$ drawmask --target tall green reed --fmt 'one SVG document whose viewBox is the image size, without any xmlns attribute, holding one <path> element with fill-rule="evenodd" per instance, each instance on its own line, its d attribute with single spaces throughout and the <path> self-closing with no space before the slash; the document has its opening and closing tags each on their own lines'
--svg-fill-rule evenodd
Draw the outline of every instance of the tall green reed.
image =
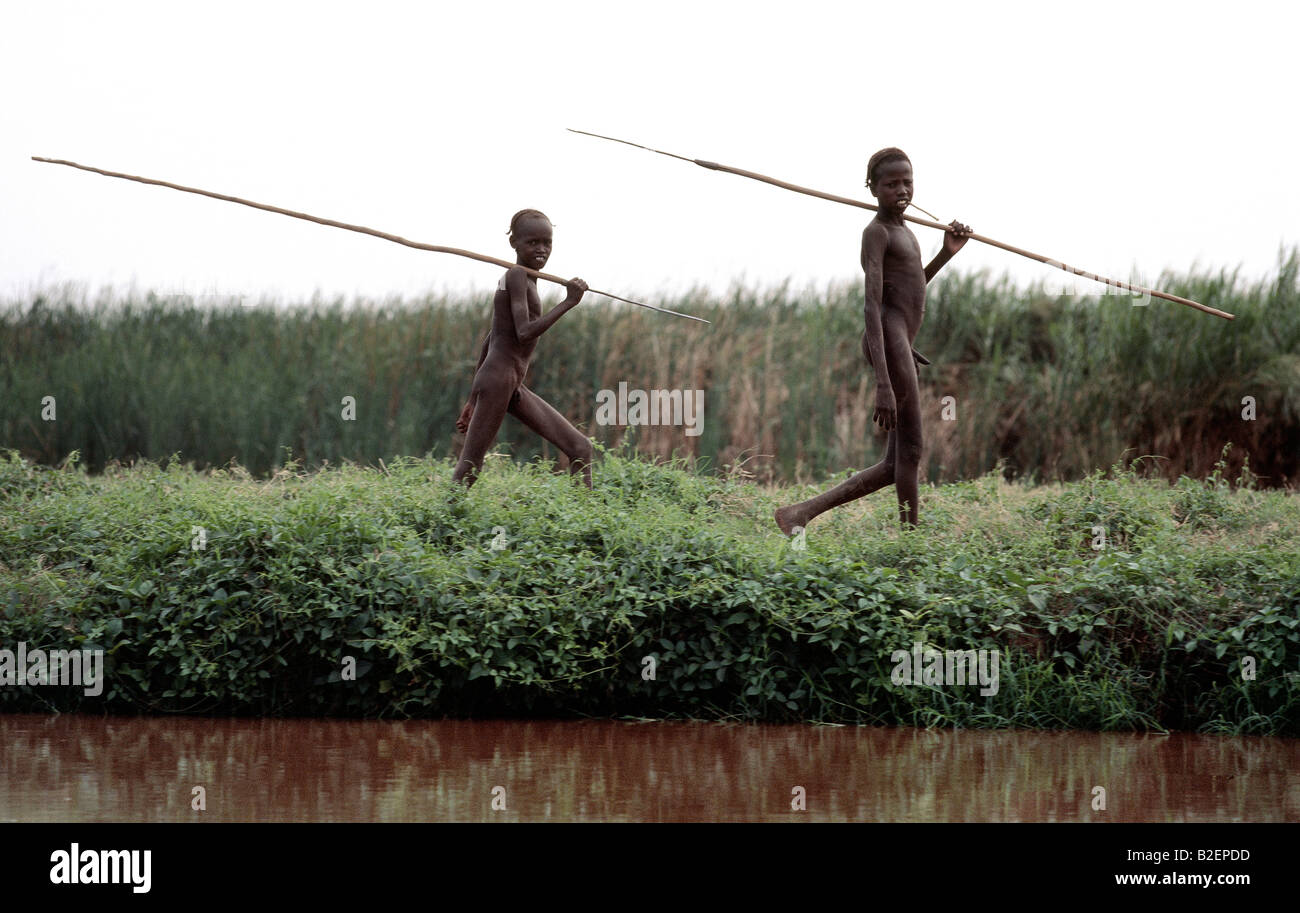
<svg viewBox="0 0 1300 913">
<path fill-rule="evenodd" d="M 368 308 L 318 300 L 305 306 L 230 301 L 214 307 L 137 293 L 95 299 L 66 287 L 0 309 L 0 444 L 50 464 L 77 450 L 90 469 L 140 457 L 163 460 L 175 453 L 201 466 L 236 462 L 261 475 L 283 462 L 286 450 L 309 465 L 454 451 L 454 421 L 467 395 L 490 307 L 488 294 L 450 300 L 433 296 Z M 1153 470 L 1169 477 L 1208 474 L 1229 441 L 1232 472 L 1246 460 L 1265 486 L 1293 482 L 1300 471 L 1300 251 L 1282 252 L 1275 276 L 1249 283 L 1230 271 L 1161 276 L 1158 286 L 1238 314 L 1230 323 L 1160 300 L 1138 303 L 1125 296 L 1056 294 L 1042 283 L 1020 288 L 1004 277 L 954 272 L 933 284 L 916 347 L 935 362 L 920 373 L 928 479 L 937 482 L 978 476 L 1001 464 L 1008 474 L 1046 480 L 1078 478 L 1127 456 L 1157 455 Z M 878 461 L 885 441 L 870 425 L 874 379 L 861 362 L 862 288 L 859 281 L 814 288 L 734 288 L 724 294 L 693 291 L 658 303 L 711 319 L 711 328 L 592 299 L 567 315 L 541 341 L 528 384 L 578 426 L 608 447 L 626 444 L 661 458 L 682 457 L 711 468 L 741 470 L 765 480 L 817 480 Z M 679 426 L 632 428 L 596 425 L 596 393 L 622 383 L 633 389 L 701 389 L 706 393 L 702 434 L 692 438 Z M 559 455 L 518 423 L 507 419 L 498 442 L 518 458 Z M 42 421 L 42 400 L 54 396 L 58 420 Z M 341 418 L 346 396 L 356 398 L 355 422 Z M 1255 398 L 1256 420 L 1241 418 L 1246 396 Z M 956 420 L 943 419 L 947 395 Z"/>
</svg>

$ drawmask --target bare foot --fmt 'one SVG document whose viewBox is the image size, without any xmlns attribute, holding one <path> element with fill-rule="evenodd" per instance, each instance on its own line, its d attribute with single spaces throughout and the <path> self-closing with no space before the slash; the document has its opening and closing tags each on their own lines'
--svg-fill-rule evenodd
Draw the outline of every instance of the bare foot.
<svg viewBox="0 0 1300 913">
<path fill-rule="evenodd" d="M 798 517 L 794 506 L 781 507 L 775 511 L 775 520 L 778 526 L 785 535 L 789 536 L 793 535 L 795 528 L 804 526 L 806 524 Z"/>
</svg>

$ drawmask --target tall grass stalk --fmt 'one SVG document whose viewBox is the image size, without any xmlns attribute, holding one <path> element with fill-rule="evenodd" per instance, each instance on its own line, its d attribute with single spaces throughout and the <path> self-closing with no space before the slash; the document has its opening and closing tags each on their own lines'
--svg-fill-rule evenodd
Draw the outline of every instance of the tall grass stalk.
<svg viewBox="0 0 1300 913">
<path fill-rule="evenodd" d="M 344 302 L 207 306 L 140 293 L 96 299 L 65 289 L 10 303 L 0 313 L 0 444 L 52 465 L 76 450 L 90 469 L 143 457 L 161 461 L 176 453 L 202 467 L 237 463 L 262 476 L 282 462 L 286 450 L 309 465 L 454 452 L 454 420 L 468 392 L 489 308 L 487 294 L 454 301 L 433 297 L 372 307 L 345 307 Z M 1300 467 L 1300 251 L 1283 252 L 1275 277 L 1247 283 L 1230 271 L 1161 276 L 1158 286 L 1238 314 L 1231 324 L 1160 300 L 1137 306 L 1124 296 L 1062 296 L 987 275 L 953 273 L 932 285 L 917 348 L 935 363 L 921 372 L 926 444 L 924 471 L 932 482 L 974 478 L 1000 465 L 1008 475 L 1043 481 L 1077 479 L 1124 456 L 1158 456 L 1144 466 L 1169 478 L 1207 475 L 1229 441 L 1233 475 L 1245 460 L 1266 486 L 1294 483 Z M 763 480 L 814 481 L 879 460 L 885 440 L 870 425 L 874 379 L 861 362 L 862 288 L 856 281 L 816 290 L 736 288 L 724 295 L 695 292 L 656 302 L 713 320 L 711 328 L 592 299 L 565 317 L 542 339 L 530 385 L 578 426 L 609 447 L 626 443 L 658 459 L 681 456 L 716 469 L 741 467 Z M 622 381 L 635 389 L 703 389 L 706 403 L 702 435 L 686 436 L 682 427 L 597 426 L 595 394 Z M 515 421 L 506 421 L 499 444 L 521 459 L 557 454 Z M 343 397 L 356 397 L 356 421 L 342 420 Z M 42 420 L 43 398 L 55 397 L 57 420 Z M 955 399 L 956 421 L 942 419 L 944 396 Z M 1256 419 L 1241 418 L 1246 396 L 1255 398 Z"/>
</svg>

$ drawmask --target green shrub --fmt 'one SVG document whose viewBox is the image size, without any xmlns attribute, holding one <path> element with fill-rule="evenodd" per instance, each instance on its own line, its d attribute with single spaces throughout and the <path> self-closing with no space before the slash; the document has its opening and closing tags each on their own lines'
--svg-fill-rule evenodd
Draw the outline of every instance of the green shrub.
<svg viewBox="0 0 1300 913">
<path fill-rule="evenodd" d="M 815 520 L 800 551 L 770 522 L 774 503 L 802 495 L 605 453 L 595 468 L 596 489 L 584 490 L 546 464 L 492 459 L 474 490 L 452 486 L 448 461 L 396 458 L 382 470 L 345 466 L 309 474 L 289 463 L 264 483 L 236 470 L 198 474 L 174 461 L 89 476 L 75 467 L 47 470 L 10 453 L 0 458 L 0 648 L 104 649 L 108 685 L 97 699 L 76 688 L 0 688 L 3 709 L 343 716 L 634 716 L 994 727 L 1300 732 L 1300 510 L 1286 493 L 1213 487 L 1215 517 L 1236 513 L 1230 527 L 1173 521 L 1194 488 L 1161 486 L 1128 473 L 1047 489 L 1023 488 L 997 478 L 923 490 L 921 529 L 898 530 L 890 491 Z M 916 643 L 939 650 L 996 649 L 1000 658 L 1000 690 L 983 698 L 975 688 L 894 684 L 891 655 Z M 1073 530 L 1099 520 L 1122 532 L 1104 552 L 1091 550 Z"/>
</svg>

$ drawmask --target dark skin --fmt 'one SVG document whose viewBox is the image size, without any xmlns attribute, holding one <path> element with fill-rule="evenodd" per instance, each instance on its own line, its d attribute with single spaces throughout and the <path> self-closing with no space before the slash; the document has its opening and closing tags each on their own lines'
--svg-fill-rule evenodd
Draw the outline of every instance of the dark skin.
<svg viewBox="0 0 1300 913">
<path fill-rule="evenodd" d="M 480 356 L 470 396 L 456 425 L 467 436 L 452 480 L 472 486 L 508 412 L 568 456 L 570 474 L 580 474 L 585 485 L 591 488 L 591 464 L 593 452 L 591 442 L 547 402 L 523 385 L 539 337 L 579 302 L 589 286 L 577 277 L 566 283 L 567 298 L 543 315 L 535 278 L 518 268 L 511 268 L 505 275 L 504 289 L 498 288 L 494 296 L 492 325 Z M 519 265 L 540 271 L 550 257 L 552 246 L 552 225 L 545 217 L 529 216 L 520 219 L 510 240 Z"/>
<path fill-rule="evenodd" d="M 861 260 L 866 286 L 862 351 L 877 378 L 873 421 L 889 434 L 884 459 L 823 494 L 777 510 L 774 519 L 787 536 L 825 511 L 894 483 L 898 495 L 900 523 L 911 526 L 918 525 L 919 466 L 922 450 L 922 431 L 917 370 L 919 356 L 912 347 L 924 314 L 926 285 L 965 244 L 971 228 L 955 221 L 950 224 L 940 251 L 928 265 L 923 266 L 919 243 L 901 218 L 912 198 L 913 182 L 910 161 L 896 158 L 877 165 L 870 188 L 879 205 L 877 215 L 863 232 Z"/>
</svg>

